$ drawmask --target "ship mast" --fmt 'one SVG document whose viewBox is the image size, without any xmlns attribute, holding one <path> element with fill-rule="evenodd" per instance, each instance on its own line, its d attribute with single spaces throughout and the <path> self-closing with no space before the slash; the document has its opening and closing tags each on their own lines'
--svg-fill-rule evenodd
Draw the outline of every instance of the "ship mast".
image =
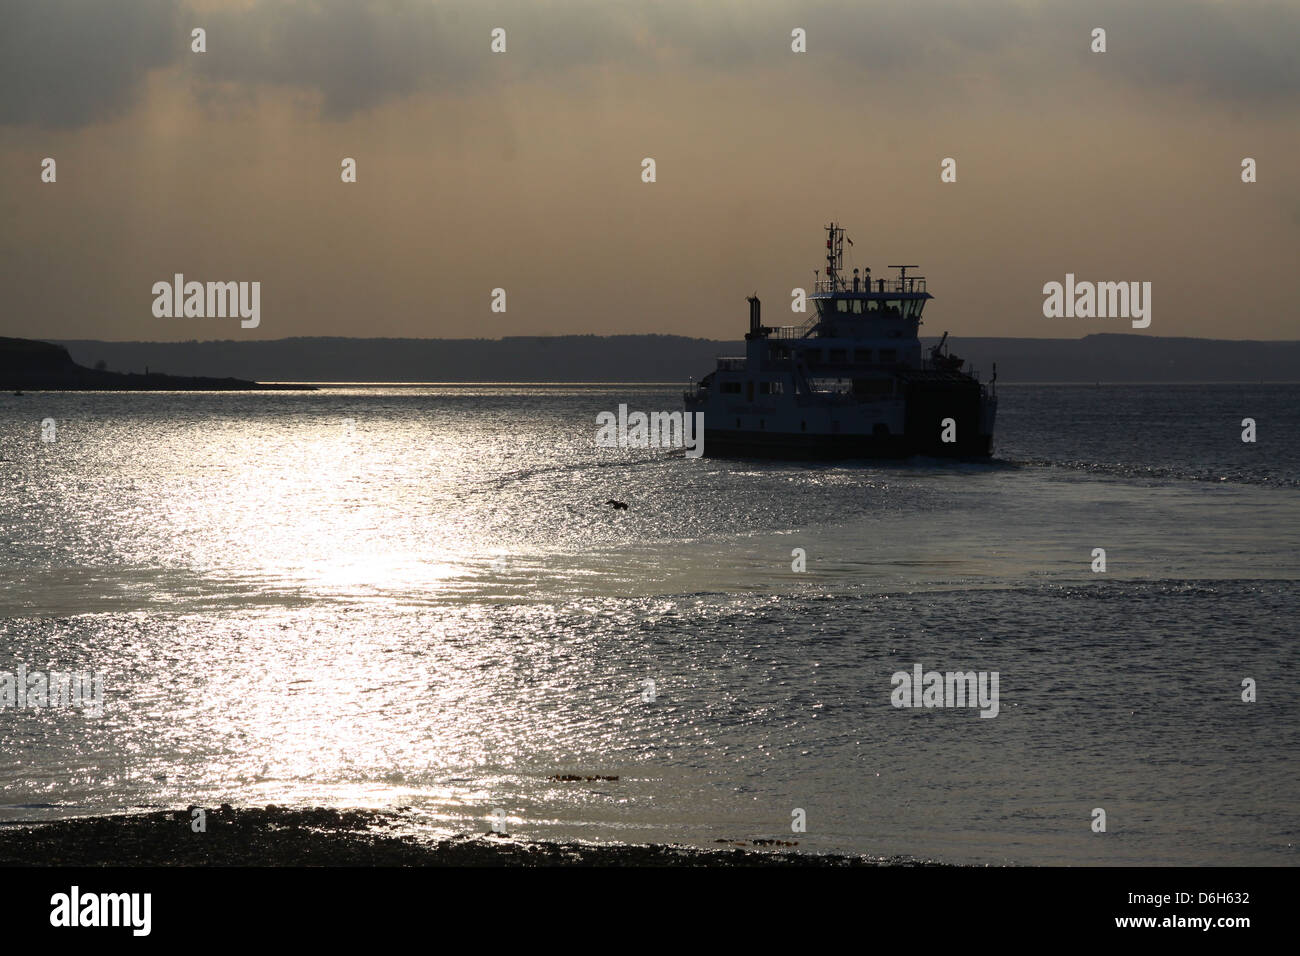
<svg viewBox="0 0 1300 956">
<path fill-rule="evenodd" d="M 827 275 L 829 291 L 834 292 L 841 288 L 840 272 L 842 271 L 843 253 L 844 229 L 833 222 L 826 227 L 828 236 L 826 243 L 827 253 Z"/>
</svg>

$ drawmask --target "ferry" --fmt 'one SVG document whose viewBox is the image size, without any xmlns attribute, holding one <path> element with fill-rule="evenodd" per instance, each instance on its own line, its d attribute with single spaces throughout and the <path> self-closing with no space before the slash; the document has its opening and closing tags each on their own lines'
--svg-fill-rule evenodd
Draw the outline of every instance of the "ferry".
<svg viewBox="0 0 1300 956">
<path fill-rule="evenodd" d="M 870 268 L 844 273 L 844 229 L 833 222 L 827 228 L 825 278 L 815 274 L 810 317 L 802 326 L 772 327 L 763 325 L 759 297 L 749 296 L 750 321 L 744 357 L 719 357 L 716 368 L 683 394 L 687 413 L 703 413 L 705 455 L 723 457 L 830 458 L 904 458 L 916 455 L 947 458 L 976 459 L 991 457 L 996 409 L 996 364 L 987 384 L 962 359 L 946 350 L 948 331 L 936 346 L 924 350 L 918 335 L 923 310 L 930 298 L 925 277 L 908 273 L 915 265 L 889 265 L 900 272 L 896 278 L 872 278 Z"/>
</svg>

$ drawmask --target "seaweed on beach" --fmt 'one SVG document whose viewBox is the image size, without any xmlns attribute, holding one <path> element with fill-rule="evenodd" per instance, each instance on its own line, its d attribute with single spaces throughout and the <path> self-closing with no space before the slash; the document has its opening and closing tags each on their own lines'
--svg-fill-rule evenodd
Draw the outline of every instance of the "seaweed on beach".
<svg viewBox="0 0 1300 956">
<path fill-rule="evenodd" d="M 435 841 L 389 832 L 402 813 L 318 808 L 234 808 L 226 804 L 206 812 L 206 833 L 193 833 L 190 823 L 193 809 L 103 816 L 0 828 L 0 866 L 678 866 L 818 866 L 913 865 L 912 861 L 751 849 L 726 840 L 731 849 L 703 849 L 685 846 L 532 842 L 466 833 Z M 782 841 L 753 840 L 749 845 L 790 845 Z"/>
</svg>

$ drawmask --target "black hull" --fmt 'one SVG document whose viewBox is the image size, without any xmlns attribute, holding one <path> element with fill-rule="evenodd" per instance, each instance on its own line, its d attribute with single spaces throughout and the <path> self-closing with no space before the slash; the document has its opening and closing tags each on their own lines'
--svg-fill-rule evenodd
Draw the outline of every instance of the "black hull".
<svg viewBox="0 0 1300 956">
<path fill-rule="evenodd" d="M 992 436 L 978 436 L 976 440 L 949 444 L 909 441 L 906 436 L 835 435 L 815 435 L 742 430 L 719 430 L 705 428 L 703 456 L 717 458 L 763 458 L 801 460 L 874 459 L 900 460 L 919 455 L 960 460 L 988 460 L 992 454 Z"/>
</svg>

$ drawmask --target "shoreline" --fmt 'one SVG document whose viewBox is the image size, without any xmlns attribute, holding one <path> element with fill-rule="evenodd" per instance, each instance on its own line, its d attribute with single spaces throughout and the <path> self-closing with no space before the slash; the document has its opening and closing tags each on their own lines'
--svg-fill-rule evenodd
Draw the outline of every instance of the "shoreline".
<svg viewBox="0 0 1300 956">
<path fill-rule="evenodd" d="M 101 360 L 94 369 L 75 363 L 66 348 L 45 341 L 0 337 L 0 391 L 9 391 L 20 397 L 28 392 L 59 391 L 81 392 L 94 391 L 255 391 L 314 390 L 310 385 L 268 384 L 232 377 L 177 375 L 148 371 L 147 364 L 145 373 L 109 371 Z"/>
<path fill-rule="evenodd" d="M 891 858 L 802 852 L 785 848 L 764 849 L 764 841 L 720 840 L 718 849 L 672 844 L 609 844 L 534 842 L 493 834 L 461 834 L 434 841 L 385 831 L 401 823 L 405 807 L 390 811 L 313 808 L 233 808 L 206 809 L 206 833 L 191 830 L 192 807 L 135 814 L 118 814 L 36 823 L 11 823 L 0 827 L 0 867 L 194 866 L 463 866 L 518 867 L 551 866 L 820 866 L 939 866 L 943 864 Z"/>
</svg>

